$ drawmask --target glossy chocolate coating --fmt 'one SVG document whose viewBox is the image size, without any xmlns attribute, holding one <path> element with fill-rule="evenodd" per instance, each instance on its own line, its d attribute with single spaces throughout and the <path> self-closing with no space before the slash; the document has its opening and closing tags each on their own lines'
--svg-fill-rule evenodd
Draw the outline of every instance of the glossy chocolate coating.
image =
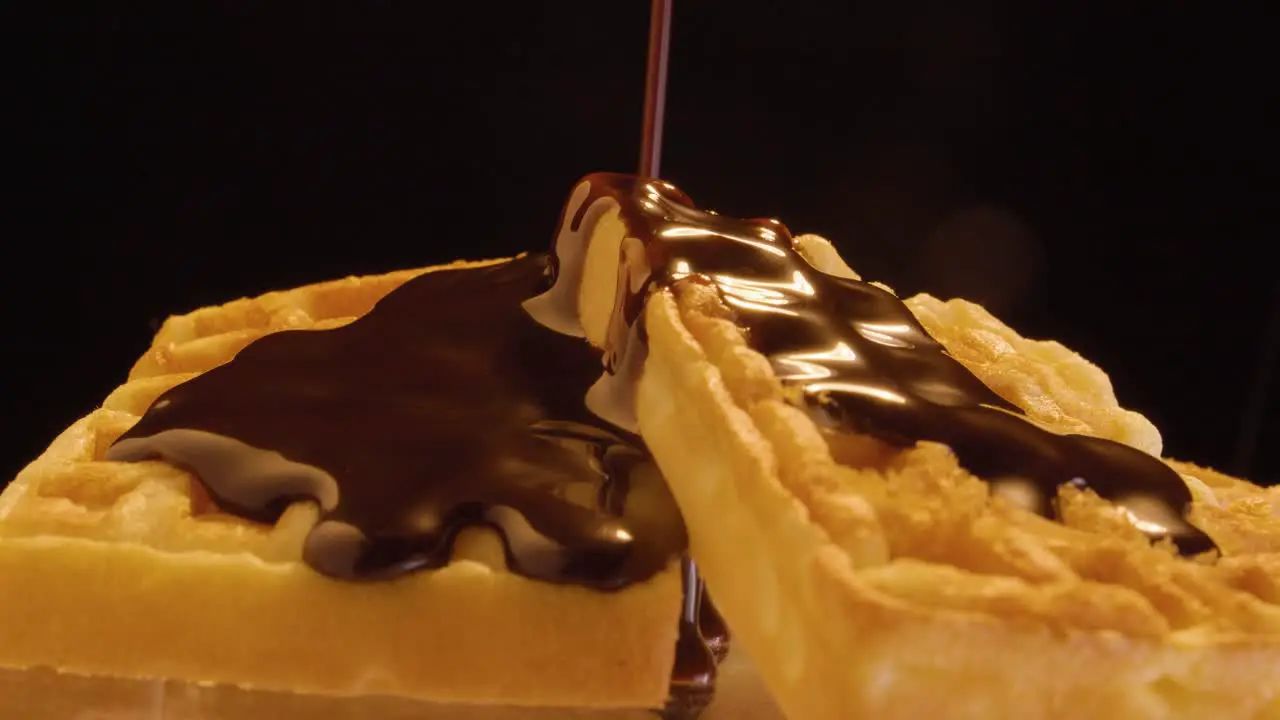
<svg viewBox="0 0 1280 720">
<path fill-rule="evenodd" d="M 576 228 L 597 200 L 614 203 L 630 237 L 644 244 L 643 258 L 624 252 L 621 263 L 647 262 L 648 268 L 624 268 L 619 277 L 647 274 L 648 280 L 620 297 L 613 318 L 614 325 L 635 326 L 650 288 L 682 282 L 710 282 L 733 313 L 752 347 L 767 357 L 783 384 L 802 389 L 802 405 L 821 426 L 836 432 L 864 433 L 901 447 L 930 440 L 950 446 L 966 469 L 991 482 L 1019 482 L 1032 490 L 1029 508 L 1051 516 L 1059 485 L 1069 483 L 1090 488 L 1126 511 L 1135 525 L 1153 538 L 1170 537 L 1186 554 L 1212 549 L 1211 539 L 1184 519 L 1193 498 L 1182 479 L 1163 462 L 1127 445 L 1087 436 L 1055 434 L 1029 422 L 1017 407 L 998 395 L 947 353 L 894 294 L 871 284 L 818 271 L 800 255 L 787 228 L 775 220 L 740 220 L 698 210 L 688 196 L 667 182 L 602 172 L 583 179 L 591 188 L 569 221 Z M 635 335 L 613 328 L 609 337 L 624 338 Z M 606 357 L 620 349 L 606 347 Z"/>
<path fill-rule="evenodd" d="M 313 499 L 322 506 L 322 517 L 305 542 L 304 559 L 319 571 L 340 578 L 380 578 L 448 563 L 454 537 L 464 527 L 483 524 L 500 530 L 512 571 L 534 578 L 610 590 L 641 581 L 669 566 L 686 549 L 685 529 L 670 494 L 639 439 L 599 421 L 584 408 L 583 395 L 599 373 L 600 354 L 584 340 L 556 333 L 537 324 L 521 308 L 521 301 L 544 289 L 550 281 L 546 257 L 539 254 L 488 267 L 446 270 L 421 275 L 385 296 L 367 315 L 337 329 L 280 332 L 261 337 L 228 362 L 166 392 L 110 450 L 107 459 L 136 461 L 160 456 L 195 472 L 221 507 L 269 523 L 294 499 Z"/>
</svg>

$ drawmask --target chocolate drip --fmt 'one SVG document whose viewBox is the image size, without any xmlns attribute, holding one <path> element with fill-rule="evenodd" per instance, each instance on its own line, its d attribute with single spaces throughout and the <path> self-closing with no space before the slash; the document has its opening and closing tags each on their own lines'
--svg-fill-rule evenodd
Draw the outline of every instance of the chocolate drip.
<svg viewBox="0 0 1280 720">
<path fill-rule="evenodd" d="M 550 279 L 547 258 L 539 254 L 488 267 L 440 271 L 419 276 L 383 298 L 367 315 L 343 327 L 322 331 L 287 331 L 265 336 L 242 350 L 235 359 L 166 392 L 106 454 L 109 460 L 134 461 L 160 457 L 195 471 L 219 506 L 257 521 L 272 522 L 291 500 L 312 499 L 322 507 L 322 517 L 307 538 L 303 558 L 320 572 L 342 578 L 381 578 L 447 564 L 457 532 L 468 526 L 490 526 L 500 531 L 511 570 L 533 578 L 612 590 L 654 576 L 685 550 L 686 534 L 677 508 L 640 439 L 601 422 L 584 407 L 583 396 L 599 374 L 600 354 L 584 340 L 556 333 L 536 323 L 521 308 L 522 301 L 546 289 Z"/>
<path fill-rule="evenodd" d="M 705 588 L 705 582 L 700 580 L 700 585 L 702 589 L 698 621 L 698 628 L 707 647 L 711 652 L 717 663 L 723 662 L 730 650 L 730 635 L 728 627 Z"/>
<path fill-rule="evenodd" d="M 868 434 L 899 446 L 930 440 L 949 445 L 965 468 L 994 484 L 1017 483 L 1033 491 L 1028 507 L 1051 516 L 1058 486 L 1069 483 L 1090 488 L 1125 511 L 1136 526 L 1153 539 L 1170 537 L 1185 554 L 1213 549 L 1213 542 L 1184 518 L 1193 498 L 1180 476 L 1158 459 L 1119 443 L 1078 435 L 1056 435 L 1029 422 L 1019 409 L 984 385 L 929 335 L 900 300 L 880 287 L 816 271 L 797 251 L 787 227 L 774 220 L 739 220 L 697 210 L 689 197 L 667 182 L 601 172 L 584 178 L 590 189 L 569 222 L 576 232 L 596 200 L 612 199 L 630 236 L 644 244 L 649 281 L 620 300 L 614 323 L 636 324 L 650 283 L 668 285 L 688 279 L 711 282 L 744 329 L 751 347 L 768 357 L 782 383 L 803 390 L 803 407 L 824 427 Z M 627 337 L 627 333 L 613 330 L 610 337 Z M 638 261 L 624 253 L 623 263 Z M 638 269 L 625 268 L 620 277 Z"/>
<path fill-rule="evenodd" d="M 702 611 L 706 604 L 706 595 L 694 562 L 686 556 L 682 565 L 684 600 L 669 699 L 660 715 L 668 720 L 690 720 L 697 717 L 711 701 L 718 663 L 724 657 L 715 653 L 710 643 L 712 639 L 700 625 Z"/>
</svg>

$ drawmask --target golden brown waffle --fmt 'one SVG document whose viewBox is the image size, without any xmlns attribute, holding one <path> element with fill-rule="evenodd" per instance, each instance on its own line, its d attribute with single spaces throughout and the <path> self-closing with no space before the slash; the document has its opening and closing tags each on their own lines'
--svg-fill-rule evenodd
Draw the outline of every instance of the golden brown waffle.
<svg viewBox="0 0 1280 720">
<path fill-rule="evenodd" d="M 344 698 L 242 689 L 228 686 L 203 686 L 165 680 L 134 680 L 61 674 L 46 670 L 13 671 L 0 669 L 0 719 L 24 720 L 656 720 L 652 711 L 635 709 L 579 709 L 444 704 L 390 697 L 360 697 Z M 718 670 L 716 699 L 698 720 L 783 720 L 743 654 L 734 652 Z"/>
<path fill-rule="evenodd" d="M 96 410 L 70 427 L 0 495 L 0 668 L 49 667 L 73 673 L 159 678 L 334 695 L 388 694 L 436 701 L 541 706 L 644 708 L 662 705 L 667 695 L 683 592 L 676 565 L 647 582 L 611 594 L 535 581 L 507 572 L 500 541 L 488 530 L 469 531 L 459 538 L 451 565 L 390 582 L 361 584 L 331 580 L 314 572 L 299 561 L 304 534 L 317 518 L 314 505 L 302 502 L 288 509 L 274 526 L 257 525 L 217 512 L 189 474 L 162 462 L 120 463 L 102 461 L 104 452 L 164 390 L 231 359 L 243 346 L 269 332 L 333 327 L 349 322 L 398 285 L 431 268 L 322 283 L 233 302 L 168 319 L 124 383 Z"/>
<path fill-rule="evenodd" d="M 869 438 L 825 436 L 806 413 L 789 403 L 766 358 L 752 350 L 713 290 L 700 284 L 651 294 L 644 312 L 650 347 L 637 398 L 640 427 L 685 514 L 693 553 L 721 610 L 788 716 L 800 720 L 843 720 L 847 718 L 1233 718 L 1280 717 L 1280 489 L 1264 489 L 1191 464 L 1170 461 L 1196 496 L 1191 518 L 1222 548 L 1223 558 L 1183 559 L 1168 547 L 1154 547 L 1105 500 L 1068 486 L 1060 491 L 1063 522 L 1048 521 L 991 495 L 986 484 L 961 469 L 947 447 L 926 442 L 901 452 Z M 1106 437 L 1160 455 L 1160 436 L 1147 420 L 1119 406 L 1105 373 L 1058 343 L 1026 340 L 973 303 L 917 296 L 907 303 L 929 332 L 978 377 L 1048 429 Z M 826 240 L 807 235 L 797 240 L 805 259 L 826 272 L 853 276 Z"/>
</svg>

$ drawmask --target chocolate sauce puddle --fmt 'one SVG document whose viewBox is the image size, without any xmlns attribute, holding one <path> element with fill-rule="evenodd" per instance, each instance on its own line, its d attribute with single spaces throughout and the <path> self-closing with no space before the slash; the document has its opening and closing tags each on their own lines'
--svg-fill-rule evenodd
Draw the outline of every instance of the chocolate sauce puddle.
<svg viewBox="0 0 1280 720">
<path fill-rule="evenodd" d="M 601 172 L 583 179 L 590 189 L 569 219 L 569 231 L 581 234 L 590 230 L 581 226 L 595 202 L 607 198 L 615 204 L 629 236 L 643 244 L 644 253 L 624 252 L 620 278 L 648 275 L 646 283 L 624 289 L 615 308 L 614 326 L 637 327 L 648 288 L 687 280 L 713 283 L 725 303 L 733 310 L 752 347 L 769 358 L 782 383 L 803 390 L 803 407 L 824 427 L 868 434 L 902 447 L 918 441 L 935 441 L 951 446 L 963 467 L 1001 488 L 1013 483 L 1030 491 L 1025 506 L 1051 517 L 1058 486 L 1069 483 L 1089 488 L 1124 510 L 1134 525 L 1153 539 L 1170 538 L 1185 555 L 1213 549 L 1213 542 L 1184 518 L 1193 498 L 1182 479 L 1164 463 L 1140 451 L 1115 442 L 1085 436 L 1055 434 L 1026 421 L 1020 410 L 991 390 L 943 350 L 895 295 L 870 284 L 817 271 L 795 250 L 789 230 L 776 220 L 737 220 L 696 209 L 689 197 L 667 182 Z M 605 347 L 606 357 L 635 355 L 636 348 Z M 615 346 L 638 333 L 611 327 Z M 583 248 L 556 250 L 585 254 Z"/>
<path fill-rule="evenodd" d="M 548 287 L 546 256 L 528 256 L 499 265 L 435 272 L 419 276 L 386 296 L 367 315 L 344 327 L 321 331 L 288 331 L 268 335 L 247 346 L 234 360 L 167 391 L 107 453 L 109 460 L 135 461 L 158 457 L 193 470 L 219 505 L 254 520 L 272 523 L 291 501 L 310 498 L 321 504 L 322 518 L 307 538 L 303 558 L 320 572 L 339 578 L 376 579 L 447 564 L 457 532 L 468 526 L 491 526 L 501 532 L 511 570 L 529 577 L 611 590 L 651 577 L 683 553 L 687 540 L 679 512 L 640 440 L 599 420 L 584 407 L 583 395 L 599 373 L 600 354 L 585 341 L 542 328 L 520 308 L 521 301 Z"/>
</svg>

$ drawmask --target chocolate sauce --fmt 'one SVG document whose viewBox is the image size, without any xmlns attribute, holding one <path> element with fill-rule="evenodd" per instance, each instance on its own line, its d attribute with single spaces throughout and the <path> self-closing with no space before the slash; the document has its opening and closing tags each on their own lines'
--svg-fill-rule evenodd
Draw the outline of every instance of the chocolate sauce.
<svg viewBox="0 0 1280 720">
<path fill-rule="evenodd" d="M 775 220 L 739 220 L 697 210 L 689 197 L 667 182 L 601 172 L 584 178 L 590 189 L 570 219 L 570 230 L 577 232 L 593 203 L 605 197 L 615 203 L 630 236 L 644 243 L 646 268 L 623 268 L 620 278 L 648 273 L 641 289 L 624 294 L 615 310 L 615 324 L 636 325 L 649 287 L 696 280 L 712 283 L 745 331 L 750 346 L 768 357 L 783 384 L 803 389 L 803 407 L 825 428 L 868 434 L 903 447 L 918 441 L 936 441 L 951 447 L 964 468 L 1002 488 L 1016 483 L 1031 491 L 1026 506 L 1052 517 L 1058 486 L 1069 483 L 1091 489 L 1124 510 L 1135 525 L 1153 539 L 1170 537 L 1184 554 L 1213 549 L 1212 540 L 1184 519 L 1193 498 L 1178 474 L 1157 459 L 1120 443 L 1085 436 L 1055 434 L 1030 423 L 1018 408 L 985 386 L 925 331 L 906 306 L 892 294 L 873 285 L 817 271 L 798 253 L 788 229 Z M 611 339 L 636 336 L 614 329 Z M 632 350 L 605 347 L 607 356 Z"/>
<path fill-rule="evenodd" d="M 713 694 L 718 662 L 723 658 L 714 653 L 710 639 L 700 626 L 701 610 L 706 605 L 702 582 L 692 559 L 685 558 L 682 567 L 684 601 L 668 702 L 659 714 L 668 720 L 692 720 L 709 704 Z"/>
<path fill-rule="evenodd" d="M 599 374 L 600 354 L 584 340 L 556 333 L 537 324 L 521 308 L 521 301 L 545 289 L 550 281 L 546 256 L 528 256 L 499 265 L 428 273 L 405 283 L 355 322 L 329 331 L 283 331 L 256 340 L 230 361 L 164 393 L 107 454 L 109 460 L 135 461 L 158 457 L 193 470 L 221 507 L 258 521 L 272 522 L 291 501 L 308 498 L 320 504 L 323 514 L 305 543 L 304 559 L 317 570 L 337 578 L 374 579 L 447 564 L 457 532 L 468 526 L 490 526 L 500 531 L 511 570 L 532 578 L 613 590 L 655 575 L 684 552 L 687 537 L 677 508 L 640 439 L 597 420 L 583 405 L 584 393 Z"/>
<path fill-rule="evenodd" d="M 707 648 L 711 653 L 717 664 L 724 661 L 728 654 L 730 647 L 730 635 L 728 627 L 710 595 L 706 590 L 704 582 L 700 580 L 701 594 L 698 612 L 698 626 L 699 632 Z"/>
</svg>

